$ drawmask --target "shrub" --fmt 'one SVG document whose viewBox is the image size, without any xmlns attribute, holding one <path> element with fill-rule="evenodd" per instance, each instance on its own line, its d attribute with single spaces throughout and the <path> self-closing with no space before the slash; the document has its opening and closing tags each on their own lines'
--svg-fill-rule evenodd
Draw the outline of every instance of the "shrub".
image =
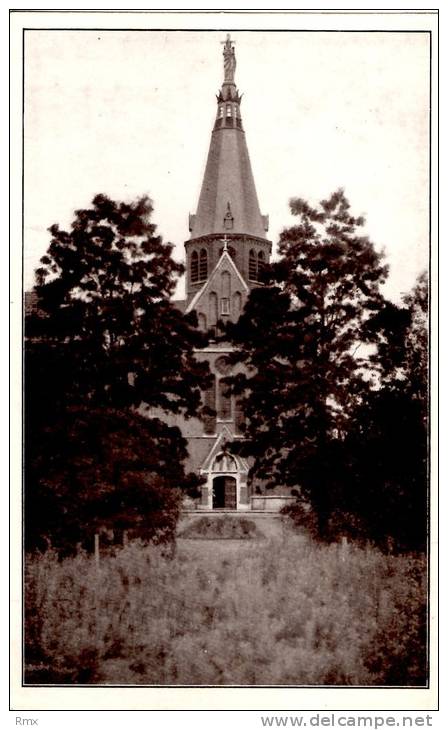
<svg viewBox="0 0 448 730">
<path fill-rule="evenodd" d="M 198 519 L 188 526 L 181 532 L 181 537 L 185 538 L 202 539 L 251 539 L 259 537 L 263 537 L 252 520 L 224 515 L 226 516 L 211 518 L 203 517 Z"/>
<path fill-rule="evenodd" d="M 423 685 L 426 680 L 426 594 L 425 559 L 418 555 L 385 555 L 373 548 L 317 544 L 305 536 L 289 535 L 284 540 L 239 542 L 237 551 L 234 543 L 214 542 L 213 549 L 193 541 L 184 541 L 171 561 L 163 555 L 162 548 L 134 542 L 96 563 L 86 552 L 60 561 L 53 551 L 29 556 L 26 565 L 26 683 L 38 683 L 267 685 Z"/>
<path fill-rule="evenodd" d="M 144 529 L 149 538 L 156 542 L 168 542 L 174 539 L 182 498 L 182 490 L 195 481 L 194 476 L 185 474 L 183 462 L 186 456 L 186 443 L 177 428 L 168 426 L 156 418 L 148 419 L 139 414 L 113 409 L 95 409 L 84 406 L 68 410 L 63 419 L 58 417 L 50 428 L 42 429 L 35 428 L 27 450 L 28 456 L 25 485 L 25 536 L 27 549 L 44 549 L 48 543 L 67 553 L 76 552 L 76 544 L 81 542 L 86 546 L 92 544 L 94 534 L 103 528 L 119 530 L 128 529 Z"/>
<path fill-rule="evenodd" d="M 318 523 L 316 515 L 310 504 L 299 499 L 297 502 L 285 505 L 281 510 L 281 514 L 290 519 L 293 524 L 296 528 L 308 531 L 311 536 L 316 537 L 318 536 Z"/>
</svg>

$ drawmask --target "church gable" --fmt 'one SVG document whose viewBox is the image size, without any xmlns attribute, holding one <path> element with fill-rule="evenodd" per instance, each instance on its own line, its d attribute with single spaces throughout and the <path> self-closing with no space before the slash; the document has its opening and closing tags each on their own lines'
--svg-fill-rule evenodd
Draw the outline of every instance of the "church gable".
<svg viewBox="0 0 448 730">
<path fill-rule="evenodd" d="M 219 320 L 229 320 L 235 322 L 239 318 L 246 300 L 249 290 L 247 285 L 228 252 L 226 247 L 217 264 L 202 288 L 197 293 L 188 306 L 187 311 L 196 310 L 198 317 L 198 322 L 201 329 L 205 330 L 215 326 Z"/>
<path fill-rule="evenodd" d="M 232 433 L 226 425 L 224 427 L 214 444 L 212 448 L 202 464 L 200 469 L 201 473 L 226 472 L 235 472 L 247 474 L 249 469 L 247 461 L 237 454 L 232 454 L 228 452 L 227 445 L 234 440 Z"/>
</svg>

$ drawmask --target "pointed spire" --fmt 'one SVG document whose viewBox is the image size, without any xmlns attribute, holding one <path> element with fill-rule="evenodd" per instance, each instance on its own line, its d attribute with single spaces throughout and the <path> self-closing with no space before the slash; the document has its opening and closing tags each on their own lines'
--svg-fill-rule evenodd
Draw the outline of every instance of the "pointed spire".
<svg viewBox="0 0 448 730">
<path fill-rule="evenodd" d="M 221 89 L 217 97 L 217 114 L 213 131 L 196 215 L 190 216 L 191 239 L 207 235 L 230 233 L 266 238 L 267 218 L 261 215 L 242 123 L 240 107 L 241 98 L 235 84 L 236 59 L 234 43 L 227 34 L 227 39 L 223 41 L 224 79 Z"/>
</svg>

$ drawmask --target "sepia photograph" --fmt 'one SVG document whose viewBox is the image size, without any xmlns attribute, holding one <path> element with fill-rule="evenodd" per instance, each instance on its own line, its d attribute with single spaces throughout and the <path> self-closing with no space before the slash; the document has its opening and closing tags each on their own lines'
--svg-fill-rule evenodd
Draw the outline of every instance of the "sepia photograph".
<svg viewBox="0 0 448 730">
<path fill-rule="evenodd" d="M 431 125 L 433 34 L 424 24 L 367 22 L 359 28 L 334 24 L 262 22 L 255 15 L 244 23 L 172 19 L 153 28 L 138 12 L 139 22 L 87 12 L 53 25 L 51 13 L 22 32 L 23 173 L 22 316 L 23 479 L 21 484 L 23 625 L 22 687 L 287 688 L 430 689 L 435 680 L 430 642 L 432 531 L 430 368 L 431 275 L 436 248 L 431 238 Z"/>
</svg>

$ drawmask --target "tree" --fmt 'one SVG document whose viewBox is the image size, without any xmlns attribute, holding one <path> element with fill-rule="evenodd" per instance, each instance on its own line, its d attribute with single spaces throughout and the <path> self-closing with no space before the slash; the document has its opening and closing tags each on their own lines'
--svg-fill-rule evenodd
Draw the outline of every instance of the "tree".
<svg viewBox="0 0 448 730">
<path fill-rule="evenodd" d="M 428 346 L 429 320 L 429 298 L 428 275 L 426 271 L 420 274 L 412 291 L 404 297 L 404 303 L 410 313 L 410 321 L 406 333 L 403 377 L 414 398 L 419 400 L 426 404 L 428 400 L 429 370 L 429 350 Z"/>
<path fill-rule="evenodd" d="M 352 510 L 360 516 L 371 537 L 380 542 L 392 537 L 396 549 L 426 549 L 428 534 L 428 382 L 428 283 L 426 274 L 421 274 L 413 291 L 404 298 L 404 308 L 388 304 L 370 324 L 378 333 L 377 365 L 381 374 L 381 387 L 368 393 L 364 401 L 352 414 L 352 425 L 346 444 L 350 459 L 347 470 L 346 488 L 351 491 Z"/>
<path fill-rule="evenodd" d="M 105 530 L 132 530 L 155 542 L 173 541 L 179 512 L 182 492 L 176 487 L 187 486 L 189 478 L 184 471 L 183 462 L 186 457 L 186 443 L 178 430 L 157 419 L 149 419 L 126 410 L 97 409 L 82 406 L 67 408 L 63 418 L 59 415 L 36 431 L 28 442 L 28 457 L 25 523 L 25 541 L 27 549 L 44 548 L 49 544 L 70 553 L 79 544 L 92 548 L 94 533 Z"/>
<path fill-rule="evenodd" d="M 204 336 L 195 329 L 195 315 L 184 316 L 170 301 L 177 278 L 184 268 L 172 259 L 172 245 L 163 243 L 150 220 L 152 205 L 146 197 L 132 204 L 116 203 L 99 194 L 90 209 L 77 211 L 70 232 L 51 226 L 52 241 L 36 273 L 39 310 L 26 320 L 25 403 L 26 445 L 26 497 L 27 525 L 31 543 L 37 544 L 39 534 L 58 542 L 77 537 L 102 520 L 135 523 L 136 514 L 151 514 L 152 526 L 172 536 L 173 517 L 178 513 L 178 501 L 173 498 L 172 487 L 191 488 L 195 478 L 184 473 L 185 443 L 178 429 L 165 427 L 158 419 L 148 420 L 139 415 L 143 406 L 191 416 L 200 407 L 201 388 L 207 384 L 207 365 L 196 360 L 193 349 L 204 345 Z"/>
<path fill-rule="evenodd" d="M 344 438 L 350 426 L 350 416 L 356 405 L 360 403 L 373 381 L 373 363 L 367 347 L 374 339 L 373 330 L 368 326 L 370 318 L 385 304 L 379 288 L 388 273 L 381 256 L 361 230 L 363 219 L 352 215 L 346 196 L 339 190 L 314 208 L 302 199 L 293 199 L 290 203 L 292 213 L 300 218 L 297 225 L 282 232 L 279 245 L 280 260 L 266 270 L 266 287 L 253 289 L 240 321 L 228 331 L 238 351 L 234 358 L 245 363 L 249 373 L 233 379 L 233 390 L 242 396 L 247 419 L 246 440 L 240 446 L 243 452 L 256 458 L 251 476 L 298 488 L 302 497 L 311 501 L 318 515 L 320 532 L 324 534 L 332 511 L 344 508 Z"/>
<path fill-rule="evenodd" d="M 195 329 L 195 315 L 184 316 L 171 302 L 177 276 L 183 272 L 183 266 L 172 259 L 172 245 L 163 243 L 150 220 L 152 205 L 148 198 L 142 198 L 133 204 L 116 203 L 99 194 L 94 199 L 92 209 L 78 210 L 70 232 L 63 231 L 55 224 L 50 229 L 52 238 L 49 249 L 36 273 L 39 306 L 44 316 L 30 318 L 26 326 L 31 356 L 44 352 L 44 370 L 55 385 L 55 395 L 60 394 L 64 402 L 87 402 L 93 406 L 137 407 L 143 402 L 152 407 L 160 407 L 175 413 L 195 414 L 200 404 L 200 391 L 207 366 L 195 359 L 193 349 L 204 344 L 204 336 Z"/>
</svg>

